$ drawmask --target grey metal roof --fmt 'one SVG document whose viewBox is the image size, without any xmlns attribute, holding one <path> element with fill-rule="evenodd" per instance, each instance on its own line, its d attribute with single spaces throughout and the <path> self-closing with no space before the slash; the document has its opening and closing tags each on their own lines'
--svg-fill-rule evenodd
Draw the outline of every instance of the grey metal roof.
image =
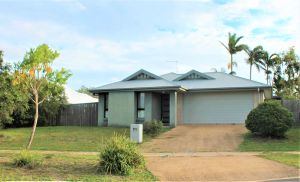
<svg viewBox="0 0 300 182">
<path fill-rule="evenodd" d="M 176 83 L 189 90 L 196 90 L 225 89 L 236 89 L 241 88 L 239 89 L 248 88 L 270 88 L 271 86 L 258 82 L 250 80 L 240 77 L 220 72 L 211 72 L 207 73 L 203 73 L 213 78 L 215 79 L 205 80 L 191 80 L 173 81 Z"/>
<path fill-rule="evenodd" d="M 150 73 L 153 78 L 155 76 L 155 79 L 143 80 L 124 80 L 91 89 L 90 91 L 95 93 L 119 90 L 159 90 L 159 89 L 163 90 L 167 89 L 174 90 L 183 89 L 188 91 L 199 90 L 209 90 L 232 89 L 243 89 L 266 88 L 271 88 L 271 86 L 265 84 L 250 80 L 240 77 L 220 72 L 209 72 L 205 73 L 201 73 L 201 74 L 213 79 L 186 80 L 182 80 L 176 81 L 181 77 L 187 74 L 182 74 L 170 73 L 159 76 L 153 75 L 155 74 Z M 146 70 L 140 70 L 139 71 L 126 78 L 132 78 L 138 74 L 142 73 L 149 74 Z M 192 72 L 196 72 L 193 69 Z"/>
</svg>

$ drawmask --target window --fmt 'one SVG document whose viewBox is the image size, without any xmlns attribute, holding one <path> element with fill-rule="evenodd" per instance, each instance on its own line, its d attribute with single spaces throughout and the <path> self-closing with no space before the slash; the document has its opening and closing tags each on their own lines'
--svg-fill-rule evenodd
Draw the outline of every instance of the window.
<svg viewBox="0 0 300 182">
<path fill-rule="evenodd" d="M 104 94 L 104 118 L 107 118 L 108 116 L 108 94 Z"/>
<path fill-rule="evenodd" d="M 144 119 L 145 105 L 145 93 L 139 92 L 141 93 L 137 93 L 137 118 L 140 119 Z"/>
</svg>

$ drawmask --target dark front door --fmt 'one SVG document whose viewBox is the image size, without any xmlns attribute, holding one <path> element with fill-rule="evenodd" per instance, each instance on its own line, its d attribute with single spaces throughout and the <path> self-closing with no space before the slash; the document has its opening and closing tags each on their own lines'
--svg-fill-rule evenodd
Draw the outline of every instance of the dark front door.
<svg viewBox="0 0 300 182">
<path fill-rule="evenodd" d="M 162 94 L 161 97 L 161 117 L 164 125 L 169 125 L 169 116 L 170 96 L 169 94 Z"/>
</svg>

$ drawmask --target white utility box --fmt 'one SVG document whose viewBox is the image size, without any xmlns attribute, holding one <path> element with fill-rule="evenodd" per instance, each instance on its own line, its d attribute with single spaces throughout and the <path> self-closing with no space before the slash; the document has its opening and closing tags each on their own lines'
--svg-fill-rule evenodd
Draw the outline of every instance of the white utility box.
<svg viewBox="0 0 300 182">
<path fill-rule="evenodd" d="M 141 143 L 142 143 L 143 137 L 143 124 L 131 124 L 130 127 L 130 138 L 132 142 Z"/>
</svg>

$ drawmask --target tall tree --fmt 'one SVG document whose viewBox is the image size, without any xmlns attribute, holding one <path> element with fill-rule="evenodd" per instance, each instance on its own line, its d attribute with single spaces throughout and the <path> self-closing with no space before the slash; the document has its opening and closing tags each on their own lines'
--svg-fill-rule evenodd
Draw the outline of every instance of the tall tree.
<svg viewBox="0 0 300 182">
<path fill-rule="evenodd" d="M 63 68 L 59 71 L 52 71 L 51 65 L 56 58 L 59 57 L 59 53 L 57 51 L 50 49 L 48 45 L 43 44 L 34 49 L 30 49 L 30 51 L 25 54 L 23 61 L 19 65 L 18 71 L 16 69 L 15 75 L 14 84 L 20 85 L 26 90 L 30 93 L 30 100 L 34 103 L 35 107 L 35 111 L 34 120 L 33 124 L 32 131 L 29 141 L 26 148 L 30 149 L 35 133 L 39 115 L 39 105 L 51 96 L 52 92 L 51 92 L 56 86 L 60 86 L 66 83 L 71 74 Z"/>
<path fill-rule="evenodd" d="M 261 46 L 256 46 L 255 48 L 251 50 L 248 46 L 245 50 L 245 51 L 248 55 L 248 57 L 246 61 L 250 66 L 250 80 L 252 80 L 252 66 L 254 65 L 257 69 L 259 72 L 260 68 L 261 63 L 262 65 L 262 60 L 264 53 L 263 55 L 264 51 L 263 53 L 263 47 Z"/>
<path fill-rule="evenodd" d="M 228 42 L 227 47 L 224 43 L 220 42 L 226 49 L 229 52 L 230 56 L 230 63 L 228 65 L 228 69 L 230 69 L 230 74 L 235 74 L 235 72 L 233 70 L 233 66 L 237 66 L 237 61 L 236 63 L 233 59 L 233 55 L 241 51 L 246 49 L 248 46 L 245 44 L 238 44 L 238 43 L 243 37 L 244 36 L 236 37 L 238 36 L 234 33 L 235 34 L 231 34 L 229 31 L 228 36 Z"/>
<path fill-rule="evenodd" d="M 269 54 L 267 51 L 264 51 L 262 59 L 263 60 L 260 65 L 261 68 L 265 71 L 267 84 L 269 84 L 270 76 L 271 73 L 272 75 L 272 70 L 276 64 L 280 63 L 280 59 L 279 55 L 275 53 L 270 55 Z"/>
<path fill-rule="evenodd" d="M 13 118 L 12 116 L 14 112 L 17 112 L 21 114 L 25 113 L 25 112 L 28 108 L 28 100 L 26 96 L 27 92 L 22 92 L 16 87 L 12 85 L 13 76 L 12 75 L 12 69 L 11 65 L 7 64 L 4 63 L 3 56 L 3 51 L 0 50 L 0 128 L 5 127 L 13 122 Z"/>
</svg>

